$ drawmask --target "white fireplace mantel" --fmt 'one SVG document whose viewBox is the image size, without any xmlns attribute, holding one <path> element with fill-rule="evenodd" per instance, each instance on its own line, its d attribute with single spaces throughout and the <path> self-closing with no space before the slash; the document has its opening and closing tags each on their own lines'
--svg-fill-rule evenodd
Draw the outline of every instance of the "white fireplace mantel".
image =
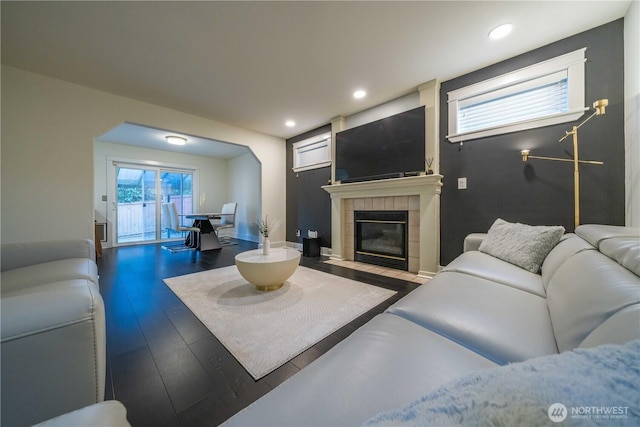
<svg viewBox="0 0 640 427">
<path fill-rule="evenodd" d="M 351 183 L 339 183 L 321 187 L 331 195 L 331 205 L 332 249 L 331 258 L 341 260 L 345 259 L 345 239 L 344 202 L 349 199 L 407 196 L 419 196 L 420 216 L 419 268 L 417 274 L 423 277 L 431 277 L 436 274 L 438 270 L 440 246 L 439 241 L 439 196 L 441 191 L 442 181 L 442 175 L 421 175 L 417 176 Z"/>
</svg>

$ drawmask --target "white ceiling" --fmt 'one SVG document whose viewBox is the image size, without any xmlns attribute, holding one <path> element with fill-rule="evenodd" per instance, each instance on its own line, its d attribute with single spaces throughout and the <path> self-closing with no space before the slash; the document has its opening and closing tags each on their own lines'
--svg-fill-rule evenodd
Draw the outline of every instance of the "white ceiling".
<svg viewBox="0 0 640 427">
<path fill-rule="evenodd" d="M 418 85 L 436 78 L 444 81 L 625 16 L 631 1 L 455 1 L 257 2 L 101 2 L 85 1 L 49 2 L 1 2 L 2 63 L 105 91 L 284 138 L 291 137 L 328 123 L 332 117 L 349 115 L 414 91 Z M 508 21 L 516 26 L 508 38 L 493 42 L 486 36 L 492 28 Z M 362 87 L 369 95 L 361 100 L 352 99 L 352 92 Z M 290 119 L 298 123 L 294 128 L 285 127 L 284 122 Z"/>
<path fill-rule="evenodd" d="M 230 159 L 248 153 L 249 149 L 245 146 L 222 142 L 191 135 L 173 132 L 169 130 L 159 129 L 149 127 L 131 123 L 124 123 L 111 130 L 97 137 L 96 140 L 103 142 L 137 146 L 142 148 L 153 149 L 157 149 L 179 153 L 202 156 L 208 156 L 223 159 Z M 187 144 L 183 146 L 178 146 L 167 143 L 165 137 L 171 135 L 187 138 Z"/>
</svg>

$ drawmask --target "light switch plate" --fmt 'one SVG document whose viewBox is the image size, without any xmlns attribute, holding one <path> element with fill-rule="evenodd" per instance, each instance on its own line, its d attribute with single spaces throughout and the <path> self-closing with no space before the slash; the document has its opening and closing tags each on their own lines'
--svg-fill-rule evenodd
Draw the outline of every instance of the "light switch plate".
<svg viewBox="0 0 640 427">
<path fill-rule="evenodd" d="M 465 177 L 461 177 L 463 178 L 458 178 L 458 189 L 467 189 L 467 178 Z"/>
</svg>

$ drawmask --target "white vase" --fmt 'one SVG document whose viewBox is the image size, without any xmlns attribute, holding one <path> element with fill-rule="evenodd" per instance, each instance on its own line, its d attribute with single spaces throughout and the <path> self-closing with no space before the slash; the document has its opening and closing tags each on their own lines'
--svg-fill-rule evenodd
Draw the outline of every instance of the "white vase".
<svg viewBox="0 0 640 427">
<path fill-rule="evenodd" d="M 270 251 L 270 240 L 266 237 L 265 236 L 263 240 L 262 251 L 263 255 L 269 255 Z"/>
</svg>

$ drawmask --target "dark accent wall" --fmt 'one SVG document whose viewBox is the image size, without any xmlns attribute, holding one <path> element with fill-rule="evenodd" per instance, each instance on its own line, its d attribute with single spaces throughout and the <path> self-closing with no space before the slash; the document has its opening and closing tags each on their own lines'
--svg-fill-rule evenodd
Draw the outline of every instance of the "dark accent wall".
<svg viewBox="0 0 640 427">
<path fill-rule="evenodd" d="M 296 173 L 292 170 L 293 162 L 293 143 L 321 134 L 331 132 L 331 124 L 322 127 L 297 136 L 287 140 L 286 162 L 287 166 L 286 185 L 286 214 L 287 218 L 286 241 L 302 243 L 302 237 L 307 237 L 307 230 L 318 231 L 321 247 L 331 247 L 331 203 L 329 194 L 320 187 L 326 185 L 331 178 L 331 166 Z M 301 229 L 301 237 L 296 237 L 296 229 Z"/>
<path fill-rule="evenodd" d="M 624 225 L 624 175 L 625 171 L 624 148 L 623 20 L 620 19 L 494 65 L 443 83 L 441 87 L 440 150 L 440 172 L 444 176 L 441 197 L 441 265 L 446 265 L 462 252 L 464 236 L 473 232 L 486 232 L 496 218 L 536 225 L 563 225 L 569 233 L 574 230 L 573 165 L 569 163 L 535 160 L 523 163 L 519 154 L 521 149 L 532 149 L 531 155 L 572 158 L 572 141 L 570 137 L 561 144 L 557 141 L 574 125 L 579 124 L 586 116 L 573 123 L 568 123 L 469 141 L 462 144 L 451 144 L 447 139 L 447 92 L 586 47 L 586 105 L 590 107 L 595 100 L 608 97 L 609 105 L 604 116 L 595 117 L 579 130 L 579 159 L 604 161 L 604 166 L 580 165 L 581 223 L 594 223 Z M 457 177 L 467 177 L 467 190 L 457 190 Z"/>
</svg>

